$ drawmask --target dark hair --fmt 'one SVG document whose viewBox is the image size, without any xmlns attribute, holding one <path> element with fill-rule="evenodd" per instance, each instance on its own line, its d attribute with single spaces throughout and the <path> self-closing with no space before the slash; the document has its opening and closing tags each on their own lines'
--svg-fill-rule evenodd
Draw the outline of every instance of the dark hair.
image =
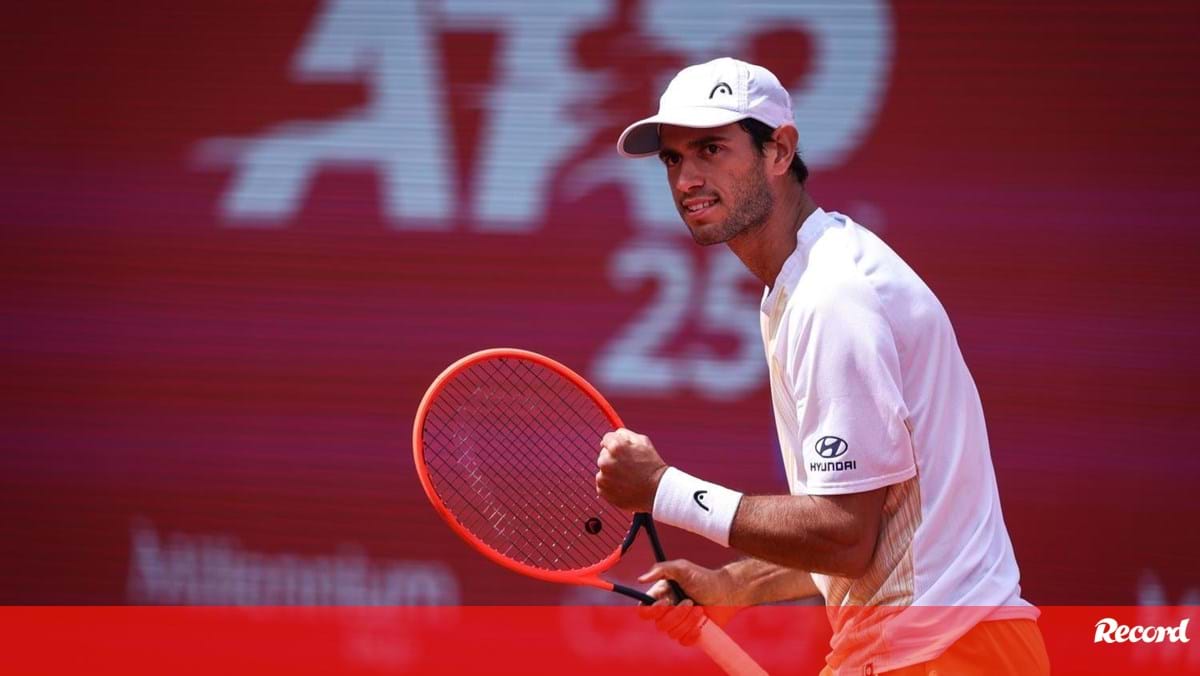
<svg viewBox="0 0 1200 676">
<path fill-rule="evenodd" d="M 772 136 L 775 129 L 757 119 L 745 118 L 738 122 L 739 126 L 749 134 L 760 154 L 765 154 L 765 144 L 772 140 Z M 801 185 L 805 184 L 809 175 L 808 169 L 797 152 L 793 157 L 790 167 L 790 171 Z"/>
</svg>

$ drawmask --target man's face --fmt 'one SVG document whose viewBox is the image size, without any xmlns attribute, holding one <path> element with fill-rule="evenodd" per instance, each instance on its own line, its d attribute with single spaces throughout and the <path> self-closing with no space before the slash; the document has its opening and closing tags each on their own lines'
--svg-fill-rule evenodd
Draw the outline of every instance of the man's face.
<svg viewBox="0 0 1200 676">
<path fill-rule="evenodd" d="M 764 158 L 754 146 L 750 135 L 735 123 L 718 128 L 702 129 L 663 125 L 660 131 L 661 147 L 659 157 L 667 169 L 667 174 L 676 207 L 696 242 L 703 245 L 722 243 L 764 223 L 774 207 L 774 198 L 767 181 Z"/>
</svg>

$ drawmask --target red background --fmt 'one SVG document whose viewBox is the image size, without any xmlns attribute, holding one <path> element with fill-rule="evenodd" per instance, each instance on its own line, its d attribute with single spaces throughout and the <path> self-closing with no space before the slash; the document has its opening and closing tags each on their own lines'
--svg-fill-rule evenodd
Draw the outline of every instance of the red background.
<svg viewBox="0 0 1200 676">
<path fill-rule="evenodd" d="M 463 214 L 440 232 L 416 231 L 383 215 L 380 177 L 369 167 L 319 171 L 295 214 L 270 228 L 241 227 L 220 215 L 232 170 L 196 162 L 198 143 L 214 137 L 250 137 L 287 120 L 332 118 L 370 99 L 366 82 L 299 82 L 291 76 L 292 60 L 318 12 L 314 2 L 30 3 L 7 11 L 0 146 L 0 368 L 5 380 L 0 408 L 0 602 L 17 603 L 223 602 L 221 596 L 133 594 L 132 531 L 147 526 L 163 543 L 220 537 L 259 557 L 322 557 L 351 546 L 374 562 L 431 562 L 449 567 L 462 603 L 556 603 L 569 599 L 557 588 L 519 579 L 468 550 L 438 521 L 417 485 L 409 446 L 411 419 L 424 388 L 443 367 L 467 352 L 503 344 L 544 352 L 592 376 L 600 354 L 661 292 L 653 277 L 620 288 L 609 271 L 617 250 L 643 238 L 621 185 L 604 185 L 578 196 L 548 187 L 541 221 L 531 234 L 484 233 Z M 947 307 L 983 398 L 1003 504 L 1029 599 L 1040 604 L 1197 603 L 1197 396 L 1200 278 L 1195 274 L 1200 44 L 1196 3 L 896 3 L 891 8 L 892 49 L 877 115 L 846 159 L 815 172 L 808 187 L 819 203 L 873 226 L 923 276 Z M 759 387 L 721 399 L 684 386 L 668 392 L 620 391 L 610 397 L 627 424 L 651 436 L 669 461 L 750 492 L 783 490 L 764 371 Z M 498 25 L 430 32 L 446 77 L 440 101 L 451 127 L 456 187 L 465 199 L 506 29 Z M 731 336 L 703 328 L 695 312 L 716 253 L 664 234 L 662 244 L 694 265 L 687 312 L 661 344 L 662 355 L 683 358 L 701 349 L 732 359 Z M 804 69 L 804 39 L 756 41 L 745 55 Z M 584 41 L 578 59 L 623 72 L 659 66 L 595 48 Z M 684 534 L 665 533 L 667 552 L 719 563 L 724 554 Z M 758 290 L 745 282 L 739 301 L 752 310 Z"/>
</svg>

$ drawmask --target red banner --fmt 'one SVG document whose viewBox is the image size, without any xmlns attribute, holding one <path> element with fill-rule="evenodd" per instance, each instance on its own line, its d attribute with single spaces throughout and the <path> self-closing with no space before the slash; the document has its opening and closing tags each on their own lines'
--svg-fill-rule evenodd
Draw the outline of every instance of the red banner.
<svg viewBox="0 0 1200 676">
<path fill-rule="evenodd" d="M 6 673 L 41 674 L 80 673 L 108 674 L 277 673 L 307 674 L 446 673 L 601 674 L 623 673 L 716 674 L 718 669 L 699 649 L 682 647 L 639 618 L 632 607 L 586 606 L 569 608 L 550 607 L 134 608 L 8 608 L 0 611 L 0 627 L 9 641 L 0 666 Z M 1146 608 L 1100 607 L 1044 607 L 1039 621 L 1054 675 L 1090 675 L 1148 673 L 1200 674 L 1200 652 L 1192 636 L 1196 606 Z M 725 627 L 730 636 L 770 674 L 817 674 L 824 665 L 829 635 L 825 609 L 817 606 L 775 606 L 745 609 Z M 1108 622 L 1131 629 L 1140 638 L 1109 642 L 1097 630 Z M 973 614 L 973 609 L 924 609 L 939 614 L 947 631 L 953 631 L 956 611 Z"/>
</svg>

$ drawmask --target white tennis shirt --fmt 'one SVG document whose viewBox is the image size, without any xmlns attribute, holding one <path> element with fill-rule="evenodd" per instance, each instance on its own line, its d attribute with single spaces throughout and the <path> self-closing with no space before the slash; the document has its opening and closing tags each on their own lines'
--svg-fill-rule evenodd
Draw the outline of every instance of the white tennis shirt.
<svg viewBox="0 0 1200 676">
<path fill-rule="evenodd" d="M 930 289 L 900 257 L 872 233 L 845 216 L 817 209 L 798 230 L 797 245 L 761 302 L 761 326 L 769 367 L 773 406 L 790 492 L 795 495 L 838 495 L 888 487 L 876 550 L 867 574 L 858 579 L 812 574 L 829 608 L 834 631 L 829 662 L 837 673 L 881 672 L 935 658 L 978 621 L 1038 617 L 1038 610 L 1020 598 L 1019 572 L 1002 515 L 980 399 L 945 311 Z M 837 613 L 844 606 L 933 606 L 889 616 Z"/>
</svg>

